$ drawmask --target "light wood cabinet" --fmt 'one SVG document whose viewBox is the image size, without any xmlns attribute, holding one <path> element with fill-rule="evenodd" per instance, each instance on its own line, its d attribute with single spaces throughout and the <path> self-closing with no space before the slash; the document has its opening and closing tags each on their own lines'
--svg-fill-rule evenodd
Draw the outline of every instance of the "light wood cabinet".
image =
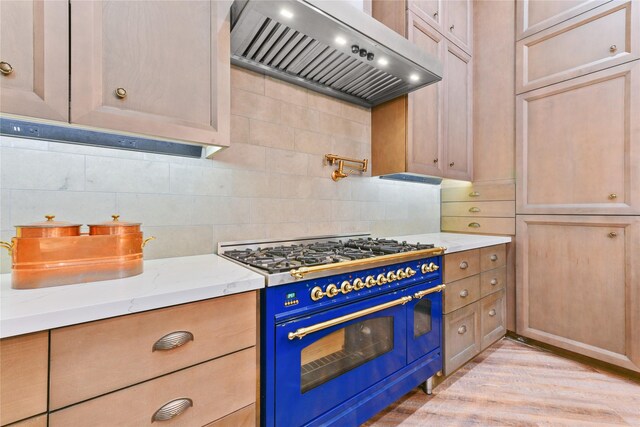
<svg viewBox="0 0 640 427">
<path fill-rule="evenodd" d="M 229 95 L 229 24 L 225 19 L 224 2 L 201 1 L 167 2 L 114 1 L 107 0 L 94 2 L 71 1 L 71 122 L 95 127 L 209 144 L 228 145 L 229 123 Z"/>
<path fill-rule="evenodd" d="M 479 306 L 477 301 L 444 316 L 444 371 L 445 375 L 449 375 L 470 360 L 480 352 L 481 344 L 481 332 Z"/>
<path fill-rule="evenodd" d="M 640 60 L 628 63 L 517 96 L 517 143 L 518 185 L 516 209 L 518 214 L 640 214 L 640 139 L 640 129 L 637 119 L 640 115 Z"/>
<path fill-rule="evenodd" d="M 488 234 L 511 235 L 515 234 L 515 218 L 477 218 L 455 217 L 441 217 L 441 227 L 442 231 L 452 231 L 476 234 Z"/>
<path fill-rule="evenodd" d="M 39 332 L 0 340 L 0 425 L 6 425 L 47 411 L 48 352 L 49 339 L 48 332 Z M 27 425 L 37 425 L 37 420 L 31 420 Z"/>
<path fill-rule="evenodd" d="M 634 41 L 640 40 L 640 2 L 630 0 L 623 2 L 616 1 L 592 10 L 520 41 L 516 43 L 516 90 L 517 94 L 634 60 L 640 58 L 640 45 Z"/>
<path fill-rule="evenodd" d="M 69 68 L 68 64 L 69 50 L 69 17 L 68 2 L 59 0 L 43 1 L 4 1 L 0 2 L 0 61 L 2 61 L 0 79 L 0 112 L 59 121 L 68 121 L 69 96 Z"/>
<path fill-rule="evenodd" d="M 504 291 L 500 291 L 494 293 L 483 299 L 479 302 L 481 332 L 481 350 L 485 349 L 506 334 L 505 323 L 505 308 Z"/>
<path fill-rule="evenodd" d="M 472 51 L 472 30 L 473 2 L 470 0 L 446 0 L 444 12 L 445 11 L 444 28 L 446 37 L 457 45 L 469 55 Z"/>
<path fill-rule="evenodd" d="M 640 372 L 640 268 L 640 216 L 604 216 L 518 215 L 517 220 L 518 269 L 517 292 L 517 333 L 527 337 L 635 371 Z"/>
<path fill-rule="evenodd" d="M 441 33 L 444 33 L 444 16 L 445 14 L 444 9 L 448 2 L 441 0 L 407 0 L 407 6 L 410 12 L 415 14 L 422 20 Z"/>
</svg>

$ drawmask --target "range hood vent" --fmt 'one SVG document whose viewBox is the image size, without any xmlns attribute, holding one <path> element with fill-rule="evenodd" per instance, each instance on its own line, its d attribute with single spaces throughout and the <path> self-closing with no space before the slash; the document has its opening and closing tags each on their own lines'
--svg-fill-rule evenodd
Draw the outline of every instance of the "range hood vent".
<svg viewBox="0 0 640 427">
<path fill-rule="evenodd" d="M 322 93 L 366 107 L 371 107 L 441 80 L 442 66 L 437 59 L 429 55 L 381 23 L 345 2 L 321 0 L 237 0 L 232 4 L 231 60 L 233 64 L 297 84 Z"/>
</svg>

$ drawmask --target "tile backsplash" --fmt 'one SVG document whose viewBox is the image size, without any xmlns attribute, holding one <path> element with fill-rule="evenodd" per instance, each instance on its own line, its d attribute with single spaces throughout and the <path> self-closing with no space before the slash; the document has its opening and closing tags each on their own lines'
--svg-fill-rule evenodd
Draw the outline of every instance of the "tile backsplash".
<svg viewBox="0 0 640 427">
<path fill-rule="evenodd" d="M 357 174 L 337 182 L 330 180 L 332 167 L 324 164 L 323 156 L 328 153 L 357 158 L 370 158 L 370 111 L 242 69 L 232 68 L 231 146 L 215 155 L 213 159 L 192 159 L 0 136 L 0 226 L 2 240 L 8 240 L 15 234 L 12 226 L 42 220 L 45 214 L 56 214 L 56 219 L 86 224 L 109 220 L 111 214 L 118 213 L 125 220 L 142 222 L 144 234 L 158 237 L 145 248 L 146 259 L 201 254 L 215 252 L 218 241 L 287 237 L 368 231 L 383 236 L 439 231 L 439 186 L 390 181 Z M 9 272 L 9 257 L 2 251 L 2 272 Z"/>
</svg>

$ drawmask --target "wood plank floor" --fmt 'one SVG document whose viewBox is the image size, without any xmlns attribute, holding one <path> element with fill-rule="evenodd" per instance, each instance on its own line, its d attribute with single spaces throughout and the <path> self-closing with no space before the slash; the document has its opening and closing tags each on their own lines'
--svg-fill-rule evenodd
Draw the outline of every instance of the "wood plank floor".
<svg viewBox="0 0 640 427">
<path fill-rule="evenodd" d="M 640 384 L 520 343 L 509 339 L 503 339 L 490 348 L 434 389 L 434 395 L 428 396 L 418 389 L 411 392 L 364 425 L 372 427 L 425 426 L 640 426 Z"/>
</svg>

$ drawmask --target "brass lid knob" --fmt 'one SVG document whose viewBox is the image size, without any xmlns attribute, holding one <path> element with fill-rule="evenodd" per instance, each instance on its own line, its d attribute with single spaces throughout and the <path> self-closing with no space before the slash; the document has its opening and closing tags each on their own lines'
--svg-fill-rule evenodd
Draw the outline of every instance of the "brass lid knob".
<svg viewBox="0 0 640 427">
<path fill-rule="evenodd" d="M 118 98 L 122 99 L 126 98 L 127 94 L 127 92 L 124 88 L 120 87 L 116 89 L 114 93 Z"/>
<path fill-rule="evenodd" d="M 55 218 L 55 215 L 45 215 L 45 217 L 48 222 L 52 222 Z"/>
<path fill-rule="evenodd" d="M 1 62 L 0 63 L 0 73 L 2 73 L 4 75 L 8 75 L 12 73 L 13 72 L 13 68 L 12 67 L 8 62 L 3 61 Z"/>
<path fill-rule="evenodd" d="M 114 215 L 116 214 L 112 215 L 111 216 L 113 220 L 113 222 L 118 222 L 119 220 L 120 215 Z"/>
</svg>

